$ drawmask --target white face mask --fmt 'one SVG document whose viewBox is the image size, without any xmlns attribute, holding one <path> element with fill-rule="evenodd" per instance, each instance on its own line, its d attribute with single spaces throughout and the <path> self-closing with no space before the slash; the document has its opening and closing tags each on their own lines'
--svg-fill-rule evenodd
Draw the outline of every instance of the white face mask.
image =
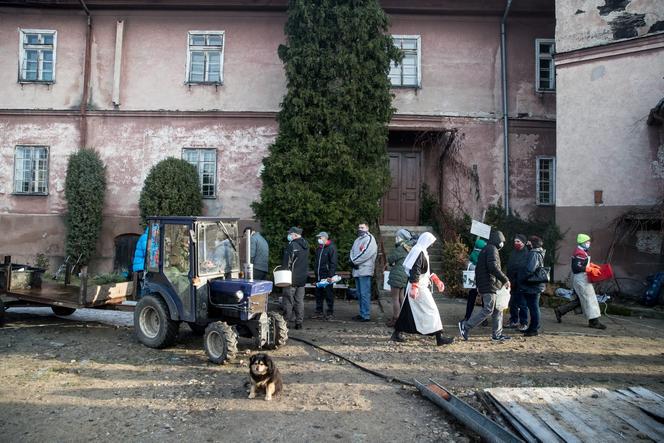
<svg viewBox="0 0 664 443">
<path fill-rule="evenodd" d="M 325 240 L 322 238 L 318 238 L 317 240 L 318 244 L 323 245 L 325 244 Z"/>
</svg>

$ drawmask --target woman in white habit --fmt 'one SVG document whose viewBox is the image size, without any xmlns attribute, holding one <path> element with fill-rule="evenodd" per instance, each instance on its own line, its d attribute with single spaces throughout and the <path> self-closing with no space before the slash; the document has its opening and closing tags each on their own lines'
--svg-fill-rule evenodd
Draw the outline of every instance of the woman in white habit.
<svg viewBox="0 0 664 443">
<path fill-rule="evenodd" d="M 444 291 L 444 283 L 435 275 L 430 272 L 429 258 L 427 250 L 436 240 L 433 234 L 426 232 L 421 234 L 416 244 L 411 250 L 405 259 L 403 265 L 409 277 L 409 282 L 406 288 L 406 295 L 399 314 L 391 340 L 399 342 L 406 341 L 401 333 L 415 333 L 423 335 L 435 335 L 437 346 L 453 343 L 454 338 L 442 336 L 443 327 L 438 309 L 432 295 L 431 288 L 432 281 L 440 292 Z"/>
</svg>

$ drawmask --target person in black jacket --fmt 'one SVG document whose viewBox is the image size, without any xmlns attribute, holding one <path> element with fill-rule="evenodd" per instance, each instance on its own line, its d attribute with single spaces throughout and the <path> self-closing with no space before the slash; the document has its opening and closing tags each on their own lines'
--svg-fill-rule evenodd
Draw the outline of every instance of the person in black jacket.
<svg viewBox="0 0 664 443">
<path fill-rule="evenodd" d="M 510 288 L 510 283 L 508 277 L 501 271 L 501 261 L 498 251 L 504 246 L 505 238 L 502 232 L 492 229 L 488 243 L 479 254 L 478 261 L 475 271 L 476 285 L 478 291 L 482 298 L 484 305 L 482 311 L 474 314 L 469 320 L 459 322 L 458 325 L 461 337 L 468 341 L 469 331 L 478 325 L 490 316 L 492 317 L 492 340 L 501 342 L 512 338 L 502 334 L 502 323 L 503 315 L 502 310 L 495 309 L 496 299 L 496 292 L 503 287 Z"/>
<path fill-rule="evenodd" d="M 514 239 L 513 250 L 508 258 L 506 274 L 510 280 L 511 288 L 511 296 L 509 304 L 510 319 L 506 328 L 517 328 L 521 331 L 525 331 L 528 326 L 528 308 L 525 295 L 519 283 L 519 276 L 522 272 L 527 262 L 529 251 L 526 247 L 527 239 L 525 235 L 521 234 L 517 234 Z"/>
<path fill-rule="evenodd" d="M 539 268 L 544 266 L 544 261 L 545 251 L 543 248 L 543 240 L 539 237 L 534 235 L 529 238 L 530 247 L 525 266 L 520 269 L 518 276 L 518 284 L 519 290 L 525 298 L 530 314 L 530 323 L 527 329 L 523 331 L 525 337 L 537 336 L 540 328 L 540 311 L 539 302 L 541 294 L 545 288 L 545 283 L 532 283 L 528 282 L 528 278 Z"/>
<path fill-rule="evenodd" d="M 284 315 L 287 321 L 291 321 L 294 309 L 295 319 L 295 329 L 301 329 L 304 316 L 304 303 L 305 287 L 308 271 L 308 250 L 309 246 L 306 240 L 302 236 L 302 229 L 295 227 L 289 229 L 287 237 L 288 244 L 284 249 L 282 261 L 282 269 L 288 269 L 292 271 L 292 283 L 290 287 L 284 289 L 283 296 L 283 305 Z"/>
<path fill-rule="evenodd" d="M 332 277 L 335 277 L 338 260 L 336 247 L 329 237 L 328 233 L 323 231 L 316 236 L 318 245 L 315 253 L 314 262 L 314 270 L 316 282 L 320 282 L 326 279 L 328 284 L 322 287 L 317 285 L 315 292 L 316 294 L 316 312 L 312 318 L 324 318 L 328 320 L 333 319 L 334 303 L 334 298 Z M 327 305 L 327 312 L 324 314 L 324 298 Z"/>
</svg>

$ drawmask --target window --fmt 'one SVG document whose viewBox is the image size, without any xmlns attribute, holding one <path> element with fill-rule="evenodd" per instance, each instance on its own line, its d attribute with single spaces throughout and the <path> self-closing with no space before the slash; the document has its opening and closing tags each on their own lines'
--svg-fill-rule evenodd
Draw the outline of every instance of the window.
<svg viewBox="0 0 664 443">
<path fill-rule="evenodd" d="M 188 36 L 187 83 L 198 83 L 223 84 L 223 66 L 224 42 L 224 31 L 189 31 Z"/>
<path fill-rule="evenodd" d="M 14 193 L 19 194 L 31 194 L 46 195 L 48 188 L 48 148 L 44 146 L 17 146 L 15 151 L 14 188 Z"/>
<path fill-rule="evenodd" d="M 19 82 L 36 82 L 53 83 L 55 80 L 55 63 L 56 31 L 38 30 L 20 30 L 20 42 L 19 55 L 20 61 L 19 78 Z"/>
<path fill-rule="evenodd" d="M 555 205 L 555 157 L 538 157 L 536 160 L 536 201 L 537 205 Z"/>
<path fill-rule="evenodd" d="M 183 148 L 182 158 L 194 166 L 198 171 L 201 189 L 202 194 L 204 198 L 215 198 L 216 170 L 216 149 L 205 149 Z"/>
<path fill-rule="evenodd" d="M 392 61 L 390 67 L 389 78 L 392 86 L 401 87 L 420 87 L 421 83 L 420 57 L 421 49 L 421 41 L 420 36 L 392 36 L 395 45 L 402 51 L 404 56 L 399 65 Z"/>
<path fill-rule="evenodd" d="M 536 39 L 536 91 L 538 92 L 555 91 L 555 70 L 553 58 L 555 50 L 555 41 L 552 39 Z"/>
</svg>

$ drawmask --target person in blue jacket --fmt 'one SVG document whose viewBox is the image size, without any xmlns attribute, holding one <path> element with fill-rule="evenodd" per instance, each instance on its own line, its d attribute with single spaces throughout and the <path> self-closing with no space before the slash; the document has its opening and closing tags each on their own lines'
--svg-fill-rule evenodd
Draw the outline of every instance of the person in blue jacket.
<svg viewBox="0 0 664 443">
<path fill-rule="evenodd" d="M 145 231 L 139 238 L 137 242 L 132 264 L 132 271 L 138 274 L 138 284 L 137 291 L 139 296 L 142 292 L 143 282 L 143 277 L 145 265 L 146 252 L 147 246 L 148 228 L 146 227 Z"/>
</svg>

